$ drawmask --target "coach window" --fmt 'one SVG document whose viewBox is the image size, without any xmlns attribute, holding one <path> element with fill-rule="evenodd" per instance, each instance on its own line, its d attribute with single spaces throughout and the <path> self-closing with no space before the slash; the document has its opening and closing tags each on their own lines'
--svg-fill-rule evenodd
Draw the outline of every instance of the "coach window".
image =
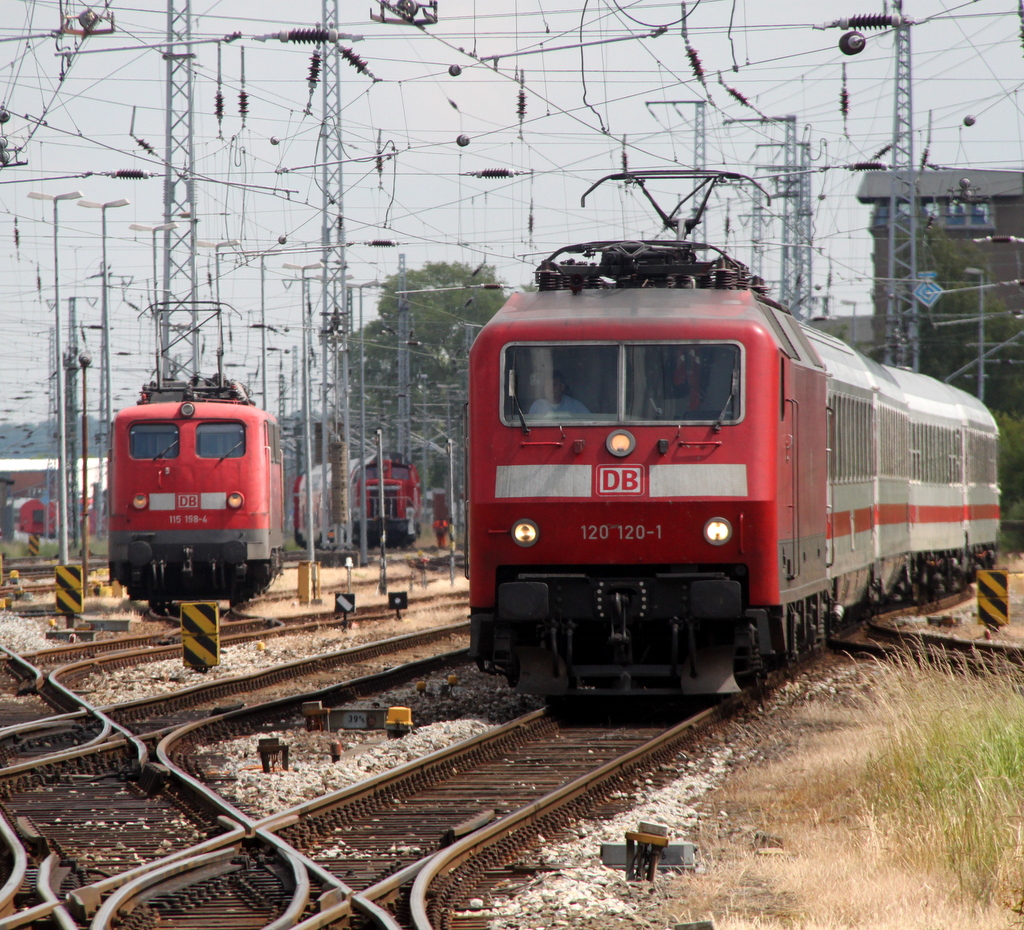
<svg viewBox="0 0 1024 930">
<path fill-rule="evenodd" d="M 130 457 L 134 459 L 158 459 L 178 457 L 180 449 L 178 426 L 170 423 L 133 424 L 129 430 Z"/>
<path fill-rule="evenodd" d="M 245 454 L 245 426 L 240 423 L 215 423 L 209 422 L 199 424 L 196 429 L 196 456 L 202 458 L 242 458 Z"/>
<path fill-rule="evenodd" d="M 689 421 L 735 421 L 739 419 L 741 406 L 740 381 L 740 351 L 736 345 L 685 343 L 664 345 L 650 344 L 626 346 L 626 365 L 625 420 L 630 421 L 667 421 L 677 423 Z"/>
</svg>

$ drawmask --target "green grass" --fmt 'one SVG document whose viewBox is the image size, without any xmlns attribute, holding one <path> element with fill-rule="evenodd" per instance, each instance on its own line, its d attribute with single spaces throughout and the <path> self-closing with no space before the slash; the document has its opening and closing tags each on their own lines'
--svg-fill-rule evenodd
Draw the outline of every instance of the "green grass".
<svg viewBox="0 0 1024 930">
<path fill-rule="evenodd" d="M 862 796 L 886 835 L 889 848 L 910 867 L 948 872 L 963 892 L 981 902 L 1019 903 L 1024 893 L 1024 869 L 1021 864 L 1024 839 L 1024 675 L 1008 668 L 994 674 L 962 675 L 951 669 L 920 668 L 908 665 L 901 668 L 883 702 L 887 730 L 881 749 L 871 757 L 864 774 Z"/>
</svg>

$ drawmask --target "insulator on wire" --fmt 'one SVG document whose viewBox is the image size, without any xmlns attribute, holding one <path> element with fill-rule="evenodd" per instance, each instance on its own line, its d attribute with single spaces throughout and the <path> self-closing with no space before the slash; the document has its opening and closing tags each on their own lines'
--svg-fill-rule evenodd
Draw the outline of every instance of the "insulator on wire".
<svg viewBox="0 0 1024 930">
<path fill-rule="evenodd" d="M 238 96 L 239 104 L 239 113 L 241 118 L 243 129 L 245 126 L 245 121 L 249 111 L 248 104 L 248 95 L 245 89 L 245 69 L 244 54 L 245 50 L 243 46 L 240 50 L 240 81 L 241 89 Z"/>
<path fill-rule="evenodd" d="M 106 176 L 119 179 L 134 180 L 141 180 L 148 179 L 155 176 L 154 173 L 138 169 L 119 169 L 112 172 L 105 172 Z"/>
<path fill-rule="evenodd" d="M 366 243 L 368 246 L 378 248 L 387 248 L 396 247 L 397 243 L 393 240 L 385 239 L 374 239 Z"/>
<path fill-rule="evenodd" d="M 518 78 L 519 88 L 517 96 L 517 114 L 519 126 L 519 135 L 522 139 L 522 127 L 526 111 L 526 97 L 524 85 L 525 74 L 521 69 L 518 74 Z"/>
<path fill-rule="evenodd" d="M 887 170 L 888 166 L 881 162 L 877 161 L 866 161 L 862 162 L 857 162 L 846 166 L 848 170 L 855 171 L 878 171 Z"/>
<path fill-rule="evenodd" d="M 319 51 L 315 51 L 311 56 L 307 80 L 310 92 L 312 92 L 319 81 L 322 59 Z"/>
<path fill-rule="evenodd" d="M 884 146 L 873 155 L 871 161 L 875 162 L 879 161 L 882 157 L 892 150 L 892 144 L 890 143 Z"/>
<path fill-rule="evenodd" d="M 336 43 L 340 35 L 336 29 L 297 29 L 295 30 L 285 30 L 278 33 L 277 38 L 282 42 L 289 42 L 313 44 Z"/>
<path fill-rule="evenodd" d="M 845 64 L 842 65 L 842 86 L 840 94 L 840 111 L 843 118 L 844 131 L 844 135 L 848 135 L 847 128 L 847 119 L 849 114 L 850 102 L 850 97 L 847 86 L 847 77 Z"/>
<path fill-rule="evenodd" d="M 697 80 L 703 85 L 705 85 L 705 73 L 697 51 L 687 43 L 686 52 L 692 69 Z"/>
<path fill-rule="evenodd" d="M 134 141 L 148 154 L 156 158 L 156 150 L 144 139 L 137 137 L 133 137 Z"/>
<path fill-rule="evenodd" d="M 20 246 L 20 232 L 18 226 L 18 221 L 15 215 L 14 222 L 14 242 L 16 249 Z"/>
<path fill-rule="evenodd" d="M 377 79 L 369 70 L 366 62 L 362 59 L 351 49 L 343 46 L 339 46 L 339 50 L 342 56 L 350 65 L 356 69 L 358 73 L 366 75 L 372 78 L 376 81 Z"/>
<path fill-rule="evenodd" d="M 904 19 L 898 14 L 868 14 L 851 17 L 847 20 L 841 20 L 841 28 L 862 29 L 881 29 L 900 26 Z"/>
<path fill-rule="evenodd" d="M 496 179 L 509 178 L 526 173 L 522 171 L 514 171 L 507 168 L 501 167 L 499 168 L 489 168 L 474 172 L 462 172 L 463 176 L 475 177 L 485 179 Z"/>
<path fill-rule="evenodd" d="M 623 135 L 622 139 L 621 158 L 622 172 L 628 172 L 629 168 L 628 164 L 627 143 L 627 136 Z"/>
<path fill-rule="evenodd" d="M 215 96 L 215 114 L 218 124 L 218 138 L 222 138 L 222 124 L 224 112 L 224 97 L 222 91 L 222 46 L 220 42 L 217 43 L 217 88 Z"/>
</svg>

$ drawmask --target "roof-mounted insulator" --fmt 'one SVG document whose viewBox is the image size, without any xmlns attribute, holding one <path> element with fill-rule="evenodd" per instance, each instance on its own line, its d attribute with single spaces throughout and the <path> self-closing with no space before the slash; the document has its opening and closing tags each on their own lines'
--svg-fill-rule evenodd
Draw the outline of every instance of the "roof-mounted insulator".
<svg viewBox="0 0 1024 930">
<path fill-rule="evenodd" d="M 866 161 L 849 164 L 846 168 L 852 171 L 876 171 L 887 170 L 888 166 L 881 162 L 875 161 Z"/>
</svg>

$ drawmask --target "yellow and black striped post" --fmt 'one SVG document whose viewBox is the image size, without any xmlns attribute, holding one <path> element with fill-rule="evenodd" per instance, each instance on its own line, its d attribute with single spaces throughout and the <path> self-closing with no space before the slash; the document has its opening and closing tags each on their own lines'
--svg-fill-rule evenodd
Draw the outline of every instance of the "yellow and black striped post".
<svg viewBox="0 0 1024 930">
<path fill-rule="evenodd" d="M 35 534 L 30 534 L 28 541 L 28 552 L 30 556 L 38 556 L 40 549 L 40 537 Z"/>
<path fill-rule="evenodd" d="M 997 629 L 1009 623 L 1010 616 L 1009 607 L 1008 572 L 1004 570 L 978 570 L 976 579 L 978 614 L 980 622 L 992 629 Z"/>
<path fill-rule="evenodd" d="M 215 602 L 184 602 L 180 608 L 183 655 L 183 664 L 191 668 L 204 670 L 219 664 L 219 604 Z"/>
<path fill-rule="evenodd" d="M 55 585 L 56 611 L 69 616 L 84 613 L 84 602 L 82 578 L 82 570 L 80 565 L 56 565 L 55 570 Z"/>
</svg>

